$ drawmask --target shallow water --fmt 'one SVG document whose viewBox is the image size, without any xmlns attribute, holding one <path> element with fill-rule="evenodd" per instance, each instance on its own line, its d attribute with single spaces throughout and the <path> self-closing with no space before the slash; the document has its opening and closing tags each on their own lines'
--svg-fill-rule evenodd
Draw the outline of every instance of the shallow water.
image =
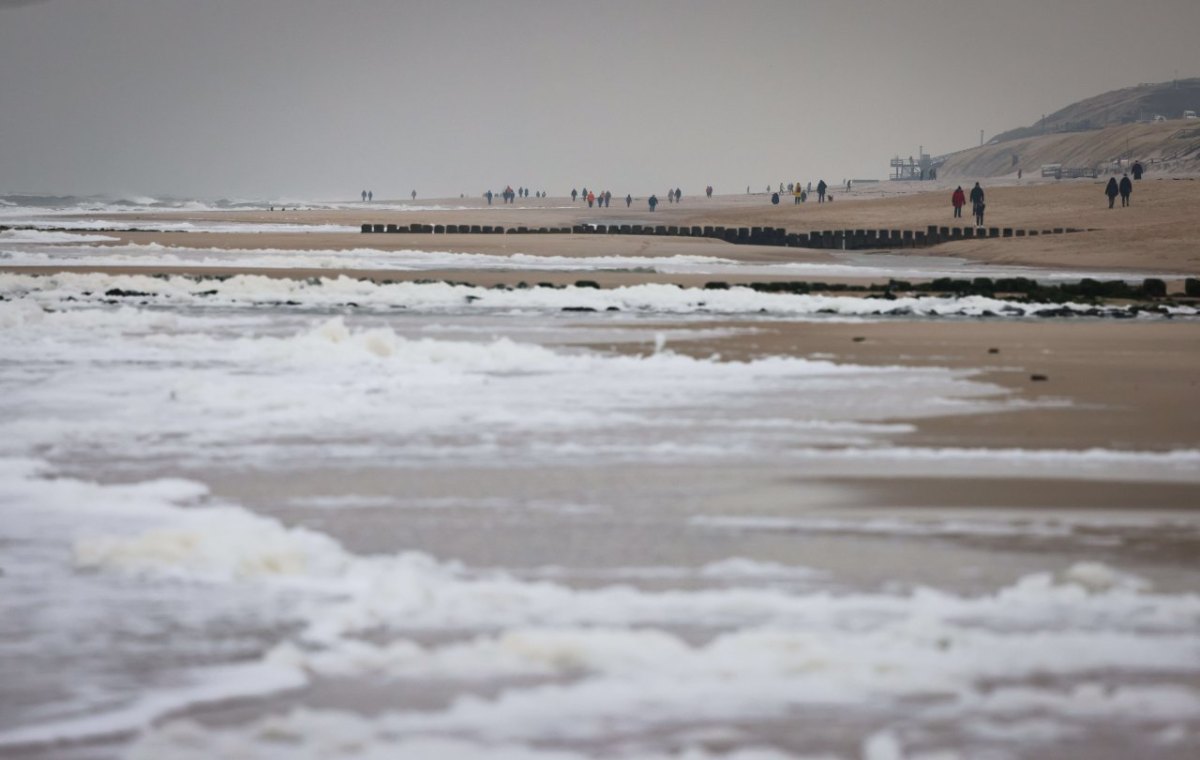
<svg viewBox="0 0 1200 760">
<path fill-rule="evenodd" d="M 698 311 L 694 297 L 666 290 L 481 292 L 412 287 L 78 276 L 0 279 L 0 755 L 172 757 L 694 757 L 1193 757 L 1200 748 L 1200 568 L 1177 560 L 1200 541 L 1200 522 L 1189 514 L 983 511 L 890 511 L 829 478 L 1010 477 L 1198 483 L 1200 452 L 926 450 L 904 443 L 921 418 L 1021 407 L 1004 390 L 956 369 L 851 366 L 788 356 L 739 363 L 674 355 L 672 330 L 646 334 L 631 311 L 685 327 Z M 722 307 L 737 313 L 814 309 L 793 297 L 738 293 Z M 565 316 L 561 299 L 621 298 L 622 312 Z M 585 348 L 617 337 L 632 349 L 615 355 Z M 956 314 L 971 306 L 945 298 L 930 307 Z M 105 297 L 113 287 L 146 295 Z"/>
<path fill-rule="evenodd" d="M 0 264 L 11 266 L 111 266 L 155 268 L 181 266 L 227 270 L 300 268 L 410 272 L 427 270 L 542 271 L 634 271 L 676 274 L 787 276 L 798 278 L 891 278 L 911 281 L 940 278 L 1023 277 L 1044 282 L 1078 282 L 1084 275 L 1095 279 L 1136 281 L 1164 274 L 1132 271 L 1086 272 L 1028 267 L 981 264 L 952 257 L 853 252 L 829 252 L 830 262 L 748 263 L 715 256 L 691 255 L 651 256 L 558 256 L 552 255 L 463 253 L 445 249 L 435 237 L 424 249 L 393 251 L 371 249 L 371 237 L 363 237 L 360 246 L 349 250 L 235 249 L 205 247 L 203 236 L 185 234 L 211 232 L 282 233 L 336 232 L 357 233 L 357 228 L 334 225 L 318 225 L 222 222 L 116 223 L 99 221 L 37 223 L 38 229 L 0 231 Z M 173 244 L 117 244 L 117 240 L 104 230 L 144 229 L 182 233 Z M 57 231 L 68 226 L 72 229 L 94 229 L 98 232 Z"/>
</svg>

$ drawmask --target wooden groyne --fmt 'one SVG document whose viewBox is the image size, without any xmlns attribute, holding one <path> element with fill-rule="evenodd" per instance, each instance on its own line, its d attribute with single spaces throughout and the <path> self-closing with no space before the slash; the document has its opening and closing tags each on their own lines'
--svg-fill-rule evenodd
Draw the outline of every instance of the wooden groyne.
<svg viewBox="0 0 1200 760">
<path fill-rule="evenodd" d="M 1060 227 L 1039 230 L 1007 227 L 955 227 L 932 225 L 922 229 L 845 229 L 792 232 L 780 227 L 744 227 L 619 224 L 592 224 L 552 227 L 510 227 L 486 225 L 437 225 L 415 222 L 407 225 L 363 223 L 360 230 L 366 234 L 426 234 L 545 235 L 549 234 L 665 236 L 719 239 L 732 244 L 740 244 L 842 250 L 921 248 L 952 241 L 974 239 L 1027 237 L 1076 233 L 1085 230 Z"/>
</svg>

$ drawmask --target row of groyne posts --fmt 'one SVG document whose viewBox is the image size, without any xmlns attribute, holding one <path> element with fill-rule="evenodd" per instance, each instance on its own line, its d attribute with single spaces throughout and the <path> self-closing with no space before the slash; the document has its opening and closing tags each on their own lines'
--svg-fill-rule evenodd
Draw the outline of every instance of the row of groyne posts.
<svg viewBox="0 0 1200 760">
<path fill-rule="evenodd" d="M 1078 228 L 1055 228 L 1042 230 L 990 227 L 951 227 L 931 225 L 924 230 L 900 229 L 852 229 L 794 232 L 775 227 L 746 227 L 613 224 L 589 224 L 564 227 L 509 227 L 484 225 L 411 223 L 407 225 L 363 223 L 360 231 L 369 234 L 500 234 L 515 235 L 538 234 L 612 235 L 666 236 L 721 239 L 727 243 L 846 250 L 909 248 L 926 247 L 949 241 L 991 238 L 1015 238 L 1081 232 Z"/>
</svg>

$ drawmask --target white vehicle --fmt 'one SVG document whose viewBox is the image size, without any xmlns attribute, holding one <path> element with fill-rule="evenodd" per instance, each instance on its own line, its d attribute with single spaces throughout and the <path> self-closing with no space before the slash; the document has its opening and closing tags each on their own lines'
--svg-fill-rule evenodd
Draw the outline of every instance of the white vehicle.
<svg viewBox="0 0 1200 760">
<path fill-rule="evenodd" d="M 1156 114 L 1153 118 L 1154 123 L 1155 122 L 1161 122 L 1166 121 L 1166 118 L 1162 115 Z"/>
<path fill-rule="evenodd" d="M 1185 110 L 1183 113 L 1183 119 L 1198 119 L 1196 111 L 1192 110 Z"/>
</svg>

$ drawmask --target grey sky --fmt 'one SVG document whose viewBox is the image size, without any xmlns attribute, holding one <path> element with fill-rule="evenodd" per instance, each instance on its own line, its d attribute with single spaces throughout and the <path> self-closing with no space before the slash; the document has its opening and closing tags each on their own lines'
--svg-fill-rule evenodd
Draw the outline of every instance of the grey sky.
<svg viewBox="0 0 1200 760">
<path fill-rule="evenodd" d="M 373 0 L 0 0 L 0 191 L 273 198 L 337 198 L 370 188 L 380 197 L 476 194 L 509 183 L 562 194 L 579 185 L 643 194 L 677 185 L 694 194 L 710 182 L 722 193 L 793 179 L 884 177 L 892 154 L 941 153 L 977 144 L 980 128 L 990 134 L 1025 124 L 1076 99 L 1140 82 L 1200 75 L 1200 1 L 1188 0 L 836 0 L 778 2 L 501 0 L 481 2 Z"/>
</svg>

